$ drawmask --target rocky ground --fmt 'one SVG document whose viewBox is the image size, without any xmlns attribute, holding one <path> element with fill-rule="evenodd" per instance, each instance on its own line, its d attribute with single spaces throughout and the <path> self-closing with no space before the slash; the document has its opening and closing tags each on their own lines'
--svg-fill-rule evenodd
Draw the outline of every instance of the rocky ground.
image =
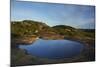
<svg viewBox="0 0 100 67">
<path fill-rule="evenodd" d="M 12 59 L 11 59 L 11 64 L 12 64 L 12 66 L 19 66 L 20 65 L 21 66 L 21 65 L 32 65 L 33 64 L 36 65 L 36 64 L 51 64 L 51 63 L 64 63 L 64 62 L 71 63 L 72 62 L 94 61 L 95 60 L 95 47 L 94 44 L 95 43 L 94 40 L 91 39 L 84 39 L 83 41 L 82 39 L 78 39 L 78 38 L 77 39 L 74 39 L 74 38 L 69 40 L 74 40 L 85 43 L 85 45 L 87 47 L 87 49 L 85 49 L 81 53 L 81 54 L 75 57 L 72 58 L 56 59 L 55 61 L 54 59 L 40 58 L 34 56 L 34 57 L 30 55 L 27 54 L 27 52 L 25 50 L 20 49 L 18 47 L 19 44 L 26 44 L 26 45 L 34 42 L 34 41 L 36 41 L 37 38 L 39 38 L 35 36 L 35 37 L 32 36 L 32 37 L 31 36 L 27 36 L 27 37 L 22 37 L 20 39 L 18 38 L 18 39 L 12 39 L 12 49 L 11 50 L 12 52 L 11 52 L 11 57 Z M 47 36 L 46 37 L 40 37 L 45 39 L 54 39 L 54 38 L 52 38 L 53 36 L 52 37 L 47 37 Z M 58 35 L 53 37 L 57 37 L 57 38 L 55 38 L 55 39 L 63 39 L 62 36 L 57 37 Z M 61 38 L 60 37 L 61 37 Z M 92 45 L 91 45 L 92 44 Z M 15 45 L 15 46 L 14 46 Z"/>
</svg>

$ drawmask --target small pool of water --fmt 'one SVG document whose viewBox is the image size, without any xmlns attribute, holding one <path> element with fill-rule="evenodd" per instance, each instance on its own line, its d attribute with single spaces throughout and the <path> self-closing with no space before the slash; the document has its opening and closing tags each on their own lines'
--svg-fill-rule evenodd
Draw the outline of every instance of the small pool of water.
<svg viewBox="0 0 100 67">
<path fill-rule="evenodd" d="M 21 49 L 25 49 L 26 50 L 28 54 L 42 58 L 57 59 L 69 58 L 79 55 L 82 50 L 83 50 L 84 46 L 83 44 L 78 42 L 67 40 L 47 40 L 39 39 L 37 40 L 33 43 L 29 45 L 19 45 L 20 50 Z"/>
</svg>

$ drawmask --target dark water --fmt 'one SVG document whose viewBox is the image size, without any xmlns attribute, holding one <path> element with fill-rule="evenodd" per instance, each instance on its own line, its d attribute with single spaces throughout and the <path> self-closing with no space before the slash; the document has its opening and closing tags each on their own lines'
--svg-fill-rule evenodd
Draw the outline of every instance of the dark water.
<svg viewBox="0 0 100 67">
<path fill-rule="evenodd" d="M 38 39 L 38 40 L 33 43 L 34 44 L 28 45 L 20 45 L 19 48 L 24 49 L 28 52 L 28 54 L 39 57 L 53 59 L 59 59 L 57 58 L 61 59 L 65 58 L 69 58 L 79 55 L 82 50 L 84 47 L 84 45 L 80 43 L 74 41 L 66 40 L 48 40 Z"/>
</svg>

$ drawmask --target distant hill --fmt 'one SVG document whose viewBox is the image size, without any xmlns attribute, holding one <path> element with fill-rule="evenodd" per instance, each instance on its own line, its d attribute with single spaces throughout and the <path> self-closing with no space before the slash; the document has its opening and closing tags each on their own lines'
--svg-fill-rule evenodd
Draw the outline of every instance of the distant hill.
<svg viewBox="0 0 100 67">
<path fill-rule="evenodd" d="M 85 32 L 95 32 L 95 29 L 77 29 Z"/>
<path fill-rule="evenodd" d="M 58 26 L 54 26 L 52 27 L 57 29 L 60 28 L 65 29 L 70 29 L 71 30 L 76 29 L 70 26 L 64 25 L 56 25 Z"/>
<path fill-rule="evenodd" d="M 69 35 L 67 36 L 71 35 L 75 35 L 75 34 L 77 30 L 74 28 L 70 26 L 62 25 L 58 25 L 51 28 L 56 29 L 54 30 L 58 31 L 59 34 L 64 35 Z"/>
</svg>

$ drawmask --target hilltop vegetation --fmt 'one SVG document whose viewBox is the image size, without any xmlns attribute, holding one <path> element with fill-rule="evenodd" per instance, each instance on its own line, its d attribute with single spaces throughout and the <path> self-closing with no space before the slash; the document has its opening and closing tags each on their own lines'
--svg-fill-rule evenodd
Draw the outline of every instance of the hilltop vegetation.
<svg viewBox="0 0 100 67">
<path fill-rule="evenodd" d="M 46 24 L 42 22 L 35 21 L 29 20 L 25 20 L 23 21 L 12 21 L 11 24 L 11 32 L 12 36 L 17 37 L 23 36 L 26 35 L 37 35 L 38 36 L 44 34 L 52 34 L 50 35 L 55 34 L 64 35 L 65 37 L 78 36 L 76 35 L 81 36 L 95 37 L 94 36 L 94 31 L 93 29 L 91 33 L 90 31 L 92 30 L 87 29 L 89 30 L 77 29 L 76 29 L 70 26 L 63 25 L 59 25 L 52 27 L 51 27 Z"/>
<path fill-rule="evenodd" d="M 54 30 L 44 23 L 30 20 L 25 20 L 23 21 L 12 21 L 11 24 L 11 32 L 12 36 L 19 37 L 17 36 L 31 35 L 39 35 L 40 33 L 53 32 L 54 32 Z"/>
</svg>

